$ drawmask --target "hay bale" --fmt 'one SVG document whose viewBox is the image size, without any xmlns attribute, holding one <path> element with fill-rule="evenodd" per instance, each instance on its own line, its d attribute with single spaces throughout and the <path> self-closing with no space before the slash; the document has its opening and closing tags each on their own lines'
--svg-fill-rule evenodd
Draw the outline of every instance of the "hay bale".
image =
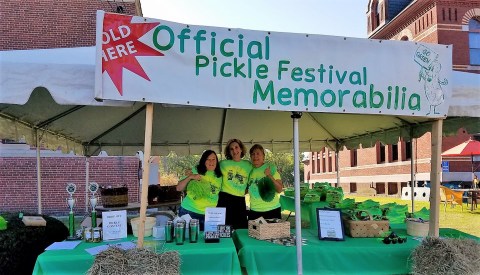
<svg viewBox="0 0 480 275">
<path fill-rule="evenodd" d="M 460 239 L 450 238 L 444 239 L 432 237 L 426 237 L 418 247 L 414 250 L 410 256 L 412 263 L 412 274 L 427 274 L 431 275 L 436 274 L 455 274 L 472 275 L 480 273 L 480 244 L 478 241 L 471 239 Z"/>
<path fill-rule="evenodd" d="M 143 248 L 137 248 L 128 250 L 124 250 L 115 246 L 111 246 L 107 250 L 103 251 L 96 255 L 94 263 L 91 268 L 87 271 L 87 274 L 92 275 L 108 275 L 153 274 L 158 274 L 175 275 L 180 274 L 180 257 L 178 251 L 171 251 L 158 254 L 150 250 Z"/>
</svg>

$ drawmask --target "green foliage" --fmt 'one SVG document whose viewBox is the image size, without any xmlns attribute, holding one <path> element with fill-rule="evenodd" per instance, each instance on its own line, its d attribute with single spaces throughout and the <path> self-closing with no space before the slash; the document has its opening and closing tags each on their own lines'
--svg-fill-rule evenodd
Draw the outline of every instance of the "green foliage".
<svg viewBox="0 0 480 275">
<path fill-rule="evenodd" d="M 68 229 L 63 223 L 56 219 L 45 215 L 42 216 L 47 222 L 45 227 L 26 227 L 18 216 L 18 213 L 3 213 L 1 214 L 8 222 L 7 230 L 0 231 L 0 270 L 2 274 L 32 274 L 36 259 L 48 246 L 54 242 L 64 240 L 69 234 Z"/>
<path fill-rule="evenodd" d="M 292 153 L 274 153 L 267 150 L 265 158 L 265 162 L 270 162 L 275 164 L 280 175 L 283 183 L 285 187 L 293 186 L 294 180 L 294 159 Z M 301 161 L 301 157 L 300 155 L 298 161 L 300 165 L 300 182 L 303 182 L 304 165 Z"/>
<path fill-rule="evenodd" d="M 179 178 L 185 175 L 185 171 L 192 168 L 193 166 L 197 165 L 200 159 L 201 155 L 196 155 L 178 156 L 175 152 L 171 152 L 170 154 L 161 158 L 159 167 L 161 175 L 174 175 Z"/>
</svg>

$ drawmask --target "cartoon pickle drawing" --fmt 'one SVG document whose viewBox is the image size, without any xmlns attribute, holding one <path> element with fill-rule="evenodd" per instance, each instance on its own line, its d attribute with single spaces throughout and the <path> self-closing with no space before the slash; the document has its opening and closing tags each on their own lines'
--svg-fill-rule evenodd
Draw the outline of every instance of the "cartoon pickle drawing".
<svg viewBox="0 0 480 275">
<path fill-rule="evenodd" d="M 440 78 L 440 72 L 442 68 L 441 64 L 438 61 L 438 55 L 429 49 L 421 45 L 417 51 L 415 58 L 415 61 L 422 67 L 419 73 L 419 77 L 418 82 L 423 81 L 424 85 L 424 91 L 427 99 L 430 104 L 429 109 L 427 116 L 433 112 L 433 114 L 440 114 L 436 111 L 436 107 L 440 105 L 444 102 L 445 97 L 444 92 L 442 86 L 448 85 L 448 81 L 445 77 L 442 81 Z"/>
</svg>

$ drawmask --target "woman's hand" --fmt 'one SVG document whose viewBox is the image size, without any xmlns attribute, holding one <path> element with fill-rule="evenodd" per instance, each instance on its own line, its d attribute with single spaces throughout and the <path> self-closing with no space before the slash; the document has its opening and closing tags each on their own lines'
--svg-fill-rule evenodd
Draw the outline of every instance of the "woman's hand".
<svg viewBox="0 0 480 275">
<path fill-rule="evenodd" d="M 192 180 L 195 180 L 200 181 L 202 178 L 202 176 L 198 174 L 193 174 L 189 176 Z"/>
<path fill-rule="evenodd" d="M 178 182 L 176 189 L 178 191 L 183 191 L 186 187 L 189 181 L 192 180 L 201 180 L 202 176 L 198 174 L 192 174 L 190 169 L 190 173 L 187 177 L 182 180 Z"/>
<path fill-rule="evenodd" d="M 271 172 L 271 171 L 270 167 L 267 167 L 264 172 L 267 177 L 272 177 Z"/>
</svg>

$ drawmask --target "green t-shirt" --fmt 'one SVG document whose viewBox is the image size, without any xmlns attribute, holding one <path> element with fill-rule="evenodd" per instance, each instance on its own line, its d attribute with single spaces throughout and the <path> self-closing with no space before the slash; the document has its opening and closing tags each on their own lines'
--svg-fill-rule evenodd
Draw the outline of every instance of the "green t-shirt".
<svg viewBox="0 0 480 275">
<path fill-rule="evenodd" d="M 263 200 L 260 196 L 257 183 L 262 178 L 266 177 L 265 171 L 269 166 L 273 178 L 277 180 L 282 179 L 276 168 L 274 164 L 265 163 L 261 166 L 257 168 L 253 168 L 250 174 L 249 181 L 250 209 L 254 211 L 260 212 L 264 212 L 272 210 L 277 208 L 281 206 L 280 201 L 280 195 L 277 191 L 272 201 L 267 202 Z"/>
<path fill-rule="evenodd" d="M 205 214 L 205 209 L 208 207 L 216 207 L 218 200 L 218 195 L 220 191 L 222 181 L 222 177 L 216 177 L 214 171 L 207 171 L 205 175 L 202 175 L 202 180 L 199 181 L 195 180 L 190 180 L 187 185 L 186 189 L 187 193 L 186 197 L 182 201 L 181 206 L 186 210 L 200 214 Z M 197 196 L 193 189 L 195 184 L 203 184 L 202 188 L 205 188 L 205 185 L 209 185 L 208 192 L 204 192 L 204 196 Z M 199 174 L 195 167 L 191 169 L 193 174 Z M 189 193 L 189 189 L 191 190 Z"/>
<path fill-rule="evenodd" d="M 245 196 L 246 189 L 249 175 L 252 168 L 252 164 L 246 160 L 240 160 L 239 162 L 231 160 L 223 160 L 220 162 L 220 166 L 223 176 L 222 186 L 221 191 L 235 196 Z"/>
</svg>

